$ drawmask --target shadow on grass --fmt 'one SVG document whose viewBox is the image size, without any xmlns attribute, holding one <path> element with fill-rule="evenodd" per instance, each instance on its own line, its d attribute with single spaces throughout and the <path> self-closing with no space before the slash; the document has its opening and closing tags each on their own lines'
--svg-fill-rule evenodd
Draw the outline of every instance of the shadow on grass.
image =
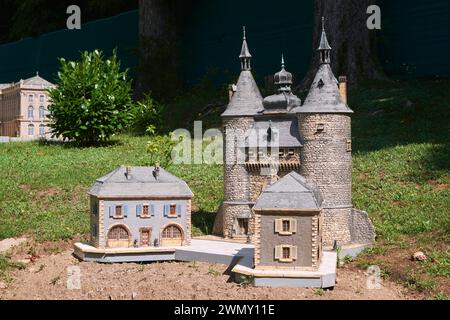
<svg viewBox="0 0 450 320">
<path fill-rule="evenodd" d="M 207 212 L 203 211 L 199 211 L 192 214 L 192 226 L 198 230 L 204 235 L 208 235 L 212 234 L 213 230 L 213 228 L 216 216 L 216 213 Z"/>
<path fill-rule="evenodd" d="M 92 143 L 80 143 L 72 141 L 67 141 L 47 140 L 42 139 L 37 142 L 41 146 L 60 146 L 65 148 L 76 149 L 102 148 L 121 146 L 124 145 L 122 141 L 118 139 L 108 140 L 110 141 L 104 141 Z"/>
<path fill-rule="evenodd" d="M 417 172 L 411 178 L 415 180 L 434 179 L 439 176 L 439 171 L 450 171 L 450 106 L 450 79 L 421 79 L 421 80 L 382 82 L 375 82 L 367 83 L 350 92 L 349 99 L 350 106 L 355 112 L 353 117 L 352 132 L 354 139 L 354 152 L 365 153 L 400 146 L 415 144 L 431 144 L 420 161 L 416 160 Z"/>
</svg>

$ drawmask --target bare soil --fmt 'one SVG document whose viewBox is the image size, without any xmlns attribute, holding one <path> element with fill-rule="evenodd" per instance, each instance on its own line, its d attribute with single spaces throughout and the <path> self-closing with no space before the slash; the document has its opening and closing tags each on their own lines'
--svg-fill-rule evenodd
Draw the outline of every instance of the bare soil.
<svg viewBox="0 0 450 320">
<path fill-rule="evenodd" d="M 381 300 L 416 299 L 421 297 L 411 295 L 406 289 L 389 281 L 383 281 L 380 290 L 368 290 L 366 284 L 367 276 L 363 271 L 345 267 L 339 270 L 337 286 L 332 290 L 319 290 L 303 288 L 257 288 L 234 283 L 226 273 L 227 266 L 202 263 L 181 263 L 177 262 L 140 264 L 102 264 L 81 262 L 72 255 L 72 251 L 68 243 L 60 243 L 59 250 L 54 250 L 59 247 L 55 244 L 51 246 L 45 244 L 33 249 L 34 262 L 28 263 L 26 269 L 10 271 L 8 279 L 2 280 L 5 288 L 0 289 L 0 300 L 9 299 L 42 300 L 85 300 L 157 300 L 176 299 L 199 300 L 203 299 L 228 300 L 280 300 L 331 299 L 348 300 L 359 299 Z M 81 290 L 69 290 L 67 286 L 68 276 L 67 267 L 78 266 L 81 271 Z M 29 247 L 23 246 L 13 254 L 13 259 L 23 259 L 31 253 Z"/>
</svg>

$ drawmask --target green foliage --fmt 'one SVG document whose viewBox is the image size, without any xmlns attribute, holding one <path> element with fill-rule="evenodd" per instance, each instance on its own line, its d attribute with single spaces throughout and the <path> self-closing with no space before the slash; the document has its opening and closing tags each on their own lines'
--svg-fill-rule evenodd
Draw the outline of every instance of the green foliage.
<svg viewBox="0 0 450 320">
<path fill-rule="evenodd" d="M 133 118 L 134 112 L 131 96 L 131 82 L 126 75 L 128 71 L 120 72 L 120 63 L 115 49 L 112 57 L 106 59 L 101 51 L 96 50 L 92 52 L 83 52 L 80 61 L 68 61 L 60 58 L 60 70 L 58 74 L 57 88 L 49 90 L 52 104 L 49 108 L 50 114 L 50 123 L 54 136 L 61 137 L 82 144 L 92 144 L 109 140 L 111 136 L 123 130 Z"/>
<path fill-rule="evenodd" d="M 147 151 L 149 156 L 149 160 L 152 165 L 158 164 L 163 167 L 168 167 L 172 162 L 172 152 L 174 148 L 179 142 L 173 139 L 171 134 L 167 135 L 161 136 L 153 136 L 149 142 L 148 140 L 147 147 Z"/>
<path fill-rule="evenodd" d="M 129 127 L 134 134 L 143 135 L 147 134 L 152 135 L 156 134 L 160 130 L 162 123 L 162 113 L 164 109 L 162 105 L 157 102 L 149 95 L 145 95 L 141 101 L 136 102 L 136 105 L 134 113 L 134 120 Z"/>
</svg>

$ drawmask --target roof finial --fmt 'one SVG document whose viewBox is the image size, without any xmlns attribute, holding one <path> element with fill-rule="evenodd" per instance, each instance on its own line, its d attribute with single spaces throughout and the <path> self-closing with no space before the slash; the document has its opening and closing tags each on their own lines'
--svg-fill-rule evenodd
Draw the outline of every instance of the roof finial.
<svg viewBox="0 0 450 320">
<path fill-rule="evenodd" d="M 331 47 L 328 42 L 325 30 L 325 19 L 322 15 L 322 32 L 320 41 L 320 45 L 318 49 L 320 53 L 320 59 L 322 64 L 328 64 L 331 62 L 330 55 Z"/>
<path fill-rule="evenodd" d="M 249 50 L 248 47 L 246 35 L 246 28 L 247 27 L 243 26 L 243 42 L 240 56 L 239 57 L 241 60 L 241 68 L 243 71 L 247 71 L 251 70 L 251 61 L 252 55 L 251 55 Z"/>
<path fill-rule="evenodd" d="M 36 76 L 39 76 L 39 71 L 36 71 Z"/>
<path fill-rule="evenodd" d="M 281 60 L 281 64 L 283 70 L 285 67 L 284 53 L 283 55 L 282 53 Z"/>
</svg>

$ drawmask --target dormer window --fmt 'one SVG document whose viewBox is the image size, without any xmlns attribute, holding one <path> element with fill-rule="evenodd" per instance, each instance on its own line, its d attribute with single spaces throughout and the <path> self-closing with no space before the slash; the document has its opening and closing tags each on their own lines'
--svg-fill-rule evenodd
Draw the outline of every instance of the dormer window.
<svg viewBox="0 0 450 320">
<path fill-rule="evenodd" d="M 280 149 L 279 152 L 279 156 L 280 158 L 285 157 L 285 149 Z"/>
<path fill-rule="evenodd" d="M 325 85 L 322 79 L 320 79 L 317 86 L 319 89 L 322 89 L 324 86 Z"/>
<path fill-rule="evenodd" d="M 290 156 L 294 156 L 295 154 L 295 149 L 289 149 L 288 155 Z"/>
</svg>

